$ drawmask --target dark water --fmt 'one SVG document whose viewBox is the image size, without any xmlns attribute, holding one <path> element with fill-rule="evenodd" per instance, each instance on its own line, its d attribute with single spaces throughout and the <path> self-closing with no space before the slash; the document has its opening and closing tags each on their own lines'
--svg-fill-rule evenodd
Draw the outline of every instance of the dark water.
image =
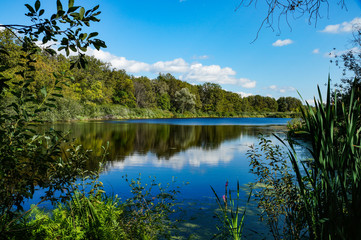
<svg viewBox="0 0 361 240">
<path fill-rule="evenodd" d="M 215 230 L 214 221 L 215 199 L 210 187 L 211 185 L 221 196 L 224 192 L 225 181 L 230 181 L 230 188 L 235 187 L 237 181 L 244 185 L 254 180 L 254 176 L 249 173 L 249 161 L 246 154 L 252 144 L 257 144 L 259 133 L 268 136 L 274 140 L 273 133 L 284 136 L 285 126 L 290 119 L 264 118 L 233 118 L 201 119 L 161 119 L 114 121 L 98 121 L 58 124 L 51 126 L 58 130 L 70 131 L 70 135 L 76 138 L 85 148 L 94 149 L 96 155 L 101 153 L 101 147 L 109 143 L 109 156 L 110 160 L 100 178 L 104 185 L 106 192 L 117 194 L 124 199 L 129 196 L 130 191 L 122 176 L 126 175 L 130 178 L 136 178 L 141 174 L 144 182 L 148 182 L 148 176 L 155 176 L 159 182 L 164 183 L 170 182 L 174 179 L 181 185 L 186 182 L 190 184 L 181 187 L 181 193 L 178 198 L 183 201 L 183 207 L 186 211 L 184 217 L 188 225 L 183 226 L 186 235 L 191 233 L 203 239 L 208 239 Z M 95 169 L 98 163 L 92 160 L 88 165 L 88 169 Z M 255 219 L 250 218 L 255 223 L 247 224 L 257 230 Z"/>
</svg>

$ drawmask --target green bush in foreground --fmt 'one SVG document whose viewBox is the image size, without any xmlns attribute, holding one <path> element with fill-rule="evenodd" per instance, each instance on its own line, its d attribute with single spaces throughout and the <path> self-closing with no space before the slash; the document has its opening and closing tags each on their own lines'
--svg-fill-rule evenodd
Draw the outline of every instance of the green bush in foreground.
<svg viewBox="0 0 361 240">
<path fill-rule="evenodd" d="M 45 212 L 35 206 L 27 217 L 27 222 L 24 223 L 28 239 L 74 239 L 78 240 L 93 239 L 115 240 L 120 239 L 169 239 L 176 222 L 169 218 L 175 212 L 175 196 L 180 192 L 174 182 L 168 184 L 164 187 L 153 178 L 150 184 L 142 184 L 140 178 L 130 180 L 126 179 L 131 189 L 132 196 L 124 201 L 117 196 L 109 197 L 102 189 L 102 183 L 95 179 L 89 183 L 90 190 L 86 191 L 87 187 L 83 188 L 82 185 L 74 185 L 73 194 L 70 200 L 57 205 L 55 209 Z M 21 228 L 21 222 L 18 227 Z"/>
</svg>

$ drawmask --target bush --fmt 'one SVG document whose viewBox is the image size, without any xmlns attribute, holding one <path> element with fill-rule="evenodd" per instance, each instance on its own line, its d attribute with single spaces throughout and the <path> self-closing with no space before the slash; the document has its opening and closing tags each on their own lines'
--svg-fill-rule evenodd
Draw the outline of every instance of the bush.
<svg viewBox="0 0 361 240">
<path fill-rule="evenodd" d="M 105 239 L 109 240 L 128 239 L 157 239 L 164 238 L 169 239 L 171 236 L 171 232 L 175 225 L 170 216 L 175 212 L 175 196 L 180 192 L 174 182 L 170 183 L 163 187 L 153 179 L 149 185 L 141 183 L 141 177 L 134 180 L 130 180 L 126 179 L 131 189 L 132 196 L 123 202 L 117 196 L 109 197 L 102 189 L 102 183 L 95 179 L 90 182 L 91 186 L 87 192 L 81 185 L 74 185 L 74 193 L 69 201 L 57 205 L 57 207 L 49 212 L 42 211 L 36 206 L 27 217 L 28 221 L 27 225 L 27 229 L 31 229 L 27 232 L 28 239 L 75 239 L 79 240 L 92 239 Z"/>
</svg>

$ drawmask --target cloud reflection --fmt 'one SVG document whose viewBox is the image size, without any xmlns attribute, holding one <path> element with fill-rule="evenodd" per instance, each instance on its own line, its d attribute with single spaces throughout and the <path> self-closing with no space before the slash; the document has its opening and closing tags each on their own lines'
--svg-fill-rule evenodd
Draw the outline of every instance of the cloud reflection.
<svg viewBox="0 0 361 240">
<path fill-rule="evenodd" d="M 253 143 L 252 141 L 243 142 L 243 143 L 236 146 L 236 148 L 234 144 L 223 144 L 216 149 L 205 150 L 204 148 L 191 148 L 185 151 L 176 154 L 168 159 L 164 158 L 158 158 L 155 154 L 149 153 L 145 155 L 134 154 L 134 155 L 126 157 L 126 158 L 120 161 L 116 161 L 110 162 L 106 169 L 111 170 L 122 170 L 129 167 L 142 167 L 147 166 L 152 167 L 167 168 L 171 168 L 177 170 L 181 170 L 187 167 L 199 168 L 203 166 L 210 166 L 215 167 L 223 164 L 227 164 L 234 160 L 237 153 L 245 153 Z"/>
</svg>

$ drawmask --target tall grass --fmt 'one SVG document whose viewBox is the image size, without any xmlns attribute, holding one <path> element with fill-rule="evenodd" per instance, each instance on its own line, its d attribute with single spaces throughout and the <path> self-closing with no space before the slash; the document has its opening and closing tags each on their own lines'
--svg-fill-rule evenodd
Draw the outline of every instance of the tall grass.
<svg viewBox="0 0 361 240">
<path fill-rule="evenodd" d="M 217 194 L 215 190 L 211 187 L 213 192 L 216 197 L 216 200 L 220 210 L 220 213 L 216 214 L 217 217 L 220 221 L 222 225 L 220 229 L 220 233 L 215 236 L 221 239 L 227 239 L 229 238 L 235 240 L 241 240 L 243 232 L 245 216 L 247 207 L 245 206 L 242 210 L 239 204 L 240 204 L 240 189 L 239 182 L 237 182 L 236 196 L 232 196 L 232 191 L 228 187 L 228 180 L 225 185 L 225 194 L 221 199 Z M 249 196 L 247 202 L 248 203 L 252 194 L 252 191 L 250 191 Z"/>
<path fill-rule="evenodd" d="M 331 93 L 329 80 L 327 91 L 326 102 L 324 103 L 319 87 L 319 100 L 315 101 L 315 106 L 314 110 L 308 103 L 306 109 L 301 109 L 303 118 L 305 122 L 305 129 L 302 133 L 307 135 L 311 145 L 309 149 L 313 159 L 307 162 L 299 162 L 291 141 L 290 142 L 289 155 L 296 177 L 299 191 L 305 206 L 305 211 L 310 239 L 354 239 L 361 234 L 361 157 L 360 136 L 361 128 L 357 128 L 357 122 L 360 121 L 361 112 L 360 107 L 360 102 L 354 100 L 354 94 L 352 91 L 350 104 L 347 109 L 343 103 L 334 102 Z M 338 108 L 341 108 L 343 114 L 338 114 Z"/>
</svg>

